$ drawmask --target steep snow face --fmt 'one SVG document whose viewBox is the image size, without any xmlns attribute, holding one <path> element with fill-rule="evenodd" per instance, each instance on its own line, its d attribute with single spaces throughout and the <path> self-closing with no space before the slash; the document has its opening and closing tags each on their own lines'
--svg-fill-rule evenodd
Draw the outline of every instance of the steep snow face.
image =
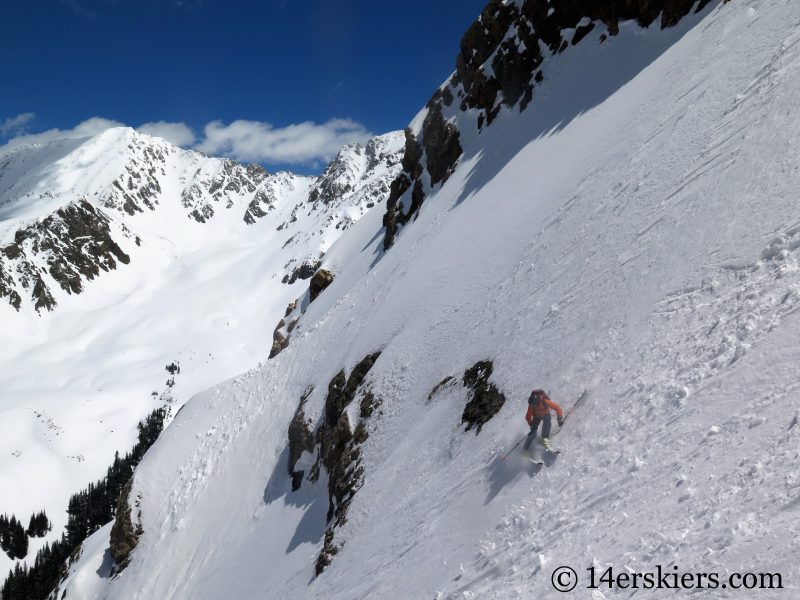
<svg viewBox="0 0 800 600">
<path fill-rule="evenodd" d="M 563 598 L 550 586 L 551 571 L 570 564 L 582 578 L 578 594 L 594 598 L 618 597 L 618 591 L 586 590 L 586 567 L 613 565 L 614 571 L 653 572 L 658 564 L 684 572 L 782 572 L 784 590 L 749 590 L 747 598 L 797 597 L 800 528 L 797 385 L 800 267 L 797 198 L 800 157 L 796 107 L 800 84 L 800 10 L 794 0 L 716 2 L 667 31 L 621 23 L 619 35 L 600 43 L 597 29 L 569 52 L 547 58 L 549 77 L 525 112 L 502 111 L 486 131 L 461 139 L 465 154 L 446 182 L 436 190 L 384 255 L 380 213 L 370 212 L 331 248 L 324 261 L 338 277 L 307 309 L 289 346 L 275 361 L 194 397 L 151 449 L 135 475 L 134 492 L 141 496 L 144 531 L 127 570 L 113 580 L 100 578 L 105 531 L 97 532 L 63 588 L 67 598 Z M 292 493 L 286 432 L 300 404 L 313 429 L 325 423 L 330 381 L 376 350 L 383 351 L 344 413 L 352 428 L 362 423 L 369 437 L 359 446 L 364 483 L 351 499 L 347 520 L 331 531 L 338 551 L 323 574 L 314 578 L 314 564 L 325 542 L 328 485 L 324 467 L 315 485 L 307 478 L 315 457 L 305 452 L 296 464 L 307 469 L 300 489 Z M 525 400 L 533 387 L 542 387 L 566 407 L 586 387 L 590 396 L 553 439 L 564 453 L 537 473 L 526 460 L 498 460 L 524 432 Z M 461 416 L 468 394 L 459 381 L 465 369 L 485 358 L 495 364 L 491 380 L 508 400 L 477 436 L 463 431 Z M 367 418 L 357 410 L 368 389 L 382 404 Z M 456 379 L 429 397 L 431 390 L 449 374 Z"/>
<path fill-rule="evenodd" d="M 294 264 L 312 256 L 317 260 L 344 228 L 324 227 L 335 210 L 325 205 L 308 205 L 308 196 L 317 179 L 286 172 L 267 174 L 261 167 L 241 165 L 175 147 L 164 141 L 121 127 L 89 139 L 60 141 L 41 146 L 21 148 L 0 158 L 0 297 L 0 427 L 0 511 L 26 518 L 45 507 L 55 526 L 50 538 L 31 541 L 30 560 L 43 542 L 61 535 L 68 497 L 104 474 L 116 451 L 128 452 L 136 436 L 136 422 L 155 407 L 168 402 L 175 412 L 192 394 L 258 365 L 269 354 L 272 331 L 290 300 L 302 294 L 308 283 L 299 279 L 285 284 Z M 375 180 L 363 177 L 352 182 L 353 212 L 347 199 L 334 208 L 355 220 L 363 214 Z M 385 178 L 395 177 L 397 158 L 387 161 Z M 181 373 L 173 377 L 164 368 L 177 360 Z M 11 563 L 0 553 L 0 572 L 6 573 Z"/>
</svg>

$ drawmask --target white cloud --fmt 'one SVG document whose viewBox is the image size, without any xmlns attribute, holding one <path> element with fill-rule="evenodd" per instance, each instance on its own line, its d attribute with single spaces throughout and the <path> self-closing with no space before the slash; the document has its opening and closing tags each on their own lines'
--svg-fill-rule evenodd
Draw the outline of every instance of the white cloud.
<svg viewBox="0 0 800 600">
<path fill-rule="evenodd" d="M 18 135 L 10 140 L 4 145 L 0 147 L 0 154 L 12 150 L 21 146 L 39 143 L 46 143 L 57 139 L 90 137 L 112 127 L 124 126 L 120 122 L 97 117 L 93 117 L 84 121 L 73 128 L 64 130 L 55 128 L 39 133 Z"/>
<path fill-rule="evenodd" d="M 179 122 L 171 122 L 159 121 L 144 124 L 137 127 L 137 131 L 153 136 L 160 137 L 173 144 L 184 147 L 192 145 L 197 139 L 195 133 L 185 123 Z"/>
<path fill-rule="evenodd" d="M 241 161 L 251 161 L 267 163 L 306 164 L 331 160 L 342 146 L 351 142 L 365 142 L 373 135 L 362 125 L 349 119 L 333 119 L 321 124 L 307 122 L 276 128 L 269 123 L 256 121 L 238 120 L 226 125 L 219 121 L 208 123 L 204 130 L 205 138 L 196 148 L 209 154 L 222 154 Z"/>
<path fill-rule="evenodd" d="M 31 112 L 27 112 L 18 115 L 14 117 L 10 117 L 4 120 L 0 126 L 0 136 L 14 135 L 18 135 L 24 131 L 27 125 L 35 118 L 35 114 Z"/>
<path fill-rule="evenodd" d="M 184 123 L 159 121 L 142 124 L 137 129 L 146 134 L 161 137 L 174 144 L 199 150 L 211 155 L 224 155 L 239 161 L 294 165 L 314 165 L 331 160 L 343 145 L 353 142 L 365 143 L 372 135 L 364 126 L 350 119 L 333 119 L 321 124 L 306 122 L 277 128 L 266 122 L 243 120 L 236 120 L 227 125 L 220 121 L 212 121 L 205 126 L 203 138 L 199 140 L 190 127 Z M 32 114 L 27 113 L 7 120 L 1 127 L 16 135 L 0 148 L 0 154 L 24 145 L 49 142 L 56 139 L 90 137 L 110 128 L 124 126 L 122 122 L 96 117 L 90 118 L 71 129 L 53 129 L 33 134 L 23 133 L 23 126 L 33 118 Z"/>
</svg>

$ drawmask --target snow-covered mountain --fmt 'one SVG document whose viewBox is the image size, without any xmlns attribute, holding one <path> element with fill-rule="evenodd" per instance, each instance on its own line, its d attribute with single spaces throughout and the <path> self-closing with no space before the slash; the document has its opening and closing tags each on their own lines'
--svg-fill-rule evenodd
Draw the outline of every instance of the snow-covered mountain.
<svg viewBox="0 0 800 600">
<path fill-rule="evenodd" d="M 315 271 L 323 255 L 341 234 L 370 209 L 386 200 L 389 194 L 389 185 L 400 172 L 404 146 L 404 138 L 401 132 L 394 132 L 369 139 L 365 146 L 355 143 L 345 145 L 312 186 L 306 200 L 296 205 L 288 219 L 280 225 L 284 229 L 299 221 L 303 223 L 302 227 L 294 226 L 298 233 L 292 236 L 286 247 L 305 247 L 315 239 L 320 253 L 315 257 L 307 253 L 304 258 L 296 258 L 286 268 L 296 265 L 287 279 L 292 282 L 305 272 L 306 278 Z M 310 216 L 315 220 L 306 225 Z"/>
<path fill-rule="evenodd" d="M 60 140 L 49 144 L 21 147 L 0 158 L 0 296 L 17 310 L 31 303 L 36 311 L 51 310 L 58 304 L 56 296 L 80 293 L 88 281 L 131 260 L 122 247 L 141 244 L 133 216 L 149 211 L 161 216 L 158 234 L 172 237 L 186 232 L 182 216 L 204 224 L 222 211 L 251 225 L 281 205 L 289 204 L 290 216 L 281 223 L 282 230 L 300 229 L 304 234 L 290 241 L 290 246 L 310 246 L 322 254 L 339 234 L 362 215 L 368 207 L 383 199 L 402 156 L 402 141 L 396 132 L 369 140 L 365 149 L 356 143 L 343 148 L 319 179 L 284 172 L 271 175 L 258 165 L 244 165 L 182 149 L 128 128 L 113 128 L 93 138 Z M 304 206 L 308 205 L 303 219 L 298 219 Z"/>
<path fill-rule="evenodd" d="M 783 589 L 703 589 L 704 597 L 793 598 L 798 595 L 800 418 L 797 377 L 800 289 L 799 154 L 796 99 L 800 90 L 800 6 L 793 0 L 511 1 L 492 1 L 463 39 L 455 71 L 406 130 L 401 168 L 381 209 L 369 211 L 329 248 L 320 266 L 335 277 L 321 293 L 299 286 L 290 343 L 276 358 L 192 397 L 145 456 L 112 524 L 90 536 L 57 592 L 60 599 L 364 598 L 561 598 L 550 577 L 561 564 L 575 568 L 580 579 L 574 598 L 674 597 L 675 590 L 587 588 L 587 568 L 616 573 L 718 573 L 721 584 L 733 573 L 781 573 Z M 589 395 L 552 439 L 564 451 L 539 470 L 518 454 L 500 459 L 524 434 L 527 395 L 537 386 L 568 408 L 585 388 Z M 111 530 L 116 552 L 125 570 L 113 570 Z M 226 265 L 248 264 L 248 255 Z"/>
<path fill-rule="evenodd" d="M 32 539 L 28 559 L 32 561 L 38 547 L 62 534 L 68 497 L 104 474 L 116 451 L 125 454 L 135 441 L 137 421 L 165 402 L 175 411 L 193 394 L 259 364 L 270 352 L 272 332 L 288 304 L 309 283 L 298 278 L 295 265 L 316 263 L 340 234 L 377 202 L 376 189 L 386 188 L 399 171 L 403 147 L 402 131 L 381 136 L 368 143 L 370 161 L 364 161 L 365 149 L 355 146 L 343 150 L 321 178 L 282 172 L 270 174 L 256 164 L 247 166 L 189 151 L 127 128 L 112 128 L 92 138 L 63 140 L 18 149 L 0 157 L 0 443 L 0 511 L 27 520 L 29 513 L 45 508 L 55 526 L 48 538 Z M 312 192 L 334 179 L 328 173 L 344 173 L 338 178 L 351 187 L 343 201 L 309 199 Z M 0 572 L 6 573 L 12 562 L 0 552 Z M 181 373 L 169 374 L 164 368 L 177 361 Z"/>
</svg>

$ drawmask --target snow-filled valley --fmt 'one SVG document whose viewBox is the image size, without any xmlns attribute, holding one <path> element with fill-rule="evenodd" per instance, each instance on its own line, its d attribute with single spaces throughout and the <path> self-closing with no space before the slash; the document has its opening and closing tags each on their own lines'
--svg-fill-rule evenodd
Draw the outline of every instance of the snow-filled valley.
<svg viewBox="0 0 800 600">
<path fill-rule="evenodd" d="M 545 74 L 526 109 L 502 107 L 486 126 L 478 108 L 444 100 L 444 119 L 458 129 L 463 154 L 441 185 L 434 178 L 433 148 L 436 103 L 431 102 L 410 124 L 410 134 L 422 140 L 420 197 L 410 183 L 399 197 L 411 216 L 388 245 L 387 202 L 378 203 L 335 239 L 312 236 L 299 251 L 277 247 L 294 232 L 319 231 L 319 222 L 297 219 L 289 232 L 275 230 L 309 194 L 313 182 L 300 183 L 249 229 L 241 220 L 246 202 L 204 224 L 192 222 L 179 243 L 164 234 L 165 223 L 186 222 L 186 209 L 175 203 L 124 221 L 143 241 L 141 249 L 130 247 L 131 263 L 98 277 L 82 295 L 59 295 L 57 310 L 41 314 L 4 308 L 4 394 L 0 426 L 2 487 L 25 480 L 26 495 L 3 493 L 0 500 L 29 511 L 57 484 L 66 503 L 67 482 L 95 477 L 153 403 L 149 394 L 167 379 L 163 364 L 178 358 L 182 371 L 172 392 L 183 406 L 136 469 L 127 503 L 140 530 L 125 570 L 112 573 L 108 524 L 88 539 L 57 591 L 60 599 L 370 598 L 656 598 L 692 595 L 692 591 L 587 588 L 586 568 L 643 574 L 661 567 L 683 573 L 781 573 L 782 589 L 703 589 L 703 598 L 796 598 L 800 592 L 800 349 L 800 121 L 800 6 L 793 0 L 706 2 L 669 28 L 623 20 L 616 35 L 600 25 L 563 53 L 545 52 Z M 566 410 L 585 388 L 589 395 L 552 439 L 562 452 L 538 469 L 517 452 L 500 459 L 527 432 L 523 418 L 532 388 L 545 388 Z M 288 260 L 320 251 L 335 280 L 310 303 L 307 280 L 279 284 Z M 483 392 L 497 400 L 484 423 L 465 432 L 464 406 L 478 394 L 469 374 L 483 360 Z M 265 361 L 274 327 L 290 299 L 305 298 L 287 348 Z M 561 565 L 572 566 L 581 580 L 572 595 L 554 590 L 550 574 Z M 104 456 L 92 471 L 70 457 L 83 443 Z M 25 457 L 50 473 L 46 482 L 22 466 Z M 59 415 L 53 430 L 41 425 L 34 411 Z M 27 445 L 21 456 L 8 455 L 15 439 Z"/>
<path fill-rule="evenodd" d="M 118 450 L 123 456 L 135 442 L 137 422 L 157 406 L 168 405 L 173 415 L 190 396 L 256 365 L 269 354 L 273 329 L 305 281 L 282 281 L 305 262 L 313 263 L 347 227 L 366 211 L 377 187 L 389 185 L 402 151 L 402 134 L 395 133 L 373 139 L 366 147 L 346 146 L 320 179 L 282 172 L 272 175 L 185 150 L 126 128 L 114 128 L 95 137 L 22 148 L 0 159 L 5 167 L 0 174 L 2 243 L 9 243 L 35 219 L 85 199 L 110 218 L 111 236 L 130 259 L 83 282 L 81 293 L 66 292 L 51 278 L 49 264 L 72 239 L 67 235 L 54 250 L 36 253 L 27 239 L 23 247 L 49 284 L 57 304 L 50 309 L 35 309 L 19 279 L 19 272 L 10 269 L 23 302 L 18 310 L 0 297 L 2 382 L 0 389 L 0 511 L 27 520 L 30 513 L 44 508 L 55 526 L 48 537 L 30 540 L 29 561 L 44 543 L 61 537 L 69 497 L 104 474 Z M 351 193 L 335 204 L 309 200 L 310 193 L 321 184 L 329 185 L 350 185 Z M 125 192 L 142 204 L 131 215 L 121 208 Z M 0 568 L 5 574 L 13 562 L 0 552 Z M 164 367 L 175 362 L 181 371 L 173 376 Z M 364 157 L 376 149 L 374 165 Z M 3 255 L 0 266 L 16 264 Z"/>
</svg>

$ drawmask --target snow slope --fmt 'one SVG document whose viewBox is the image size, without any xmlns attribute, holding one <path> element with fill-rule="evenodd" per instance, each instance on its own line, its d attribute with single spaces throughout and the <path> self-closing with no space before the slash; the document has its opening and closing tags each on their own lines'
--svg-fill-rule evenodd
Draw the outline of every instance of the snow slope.
<svg viewBox="0 0 800 600">
<path fill-rule="evenodd" d="M 336 243 L 324 260 L 338 277 L 305 312 L 288 348 L 269 363 L 193 397 L 154 446 L 136 471 L 133 493 L 141 501 L 144 532 L 125 572 L 110 581 L 97 574 L 108 530 L 96 533 L 63 587 L 67 598 L 561 598 L 549 583 L 552 568 L 569 564 L 583 576 L 591 564 L 641 572 L 677 565 L 681 572 L 781 572 L 785 590 L 709 591 L 704 597 L 795 598 L 799 591 L 800 536 L 798 386 L 800 282 L 800 162 L 796 100 L 800 91 L 800 8 L 794 0 L 716 2 L 672 29 L 642 31 L 628 22 L 601 46 L 595 29 L 587 42 L 549 59 L 549 77 L 526 112 L 502 111 L 490 128 L 461 141 L 465 151 L 457 169 L 383 255 L 380 213 L 370 212 Z M 313 565 L 324 543 L 327 473 L 292 493 L 287 468 L 287 429 L 303 394 L 314 385 L 302 409 L 315 425 L 322 423 L 328 381 L 375 350 L 382 351 L 357 399 L 369 388 L 383 404 L 365 423 L 369 436 L 361 449 L 365 481 L 352 500 L 346 522 L 333 530 L 339 550 L 327 570 L 315 579 Z M 565 406 L 586 387 L 590 397 L 555 438 L 564 454 L 537 473 L 523 460 L 500 461 L 498 456 L 524 434 L 525 399 L 532 387 L 543 387 Z M 436 383 L 486 358 L 495 363 L 491 380 L 508 400 L 477 436 L 459 423 L 467 394 L 458 382 L 428 397 Z M 587 590 L 583 581 L 573 598 L 629 597 L 632 591 Z M 636 597 L 673 597 L 675 592 L 639 592 Z M 353 426 L 360 417 L 347 408 Z"/>
<path fill-rule="evenodd" d="M 31 541 L 29 560 L 45 541 L 61 536 L 68 497 L 105 473 L 117 450 L 124 455 L 136 440 L 136 423 L 154 408 L 167 402 L 175 411 L 192 395 L 258 364 L 269 353 L 272 331 L 289 303 L 307 287 L 307 282 L 282 283 L 293 263 L 318 258 L 344 229 L 327 226 L 340 212 L 356 207 L 353 221 L 361 216 L 372 192 L 355 179 L 351 202 L 335 207 L 322 204 L 293 218 L 294 208 L 305 203 L 317 179 L 284 172 L 269 175 L 263 169 L 184 150 L 127 128 L 116 128 L 89 139 L 57 141 L 47 145 L 22 148 L 0 158 L 0 237 L 10 244 L 19 232 L 33 229 L 55 211 L 85 201 L 108 218 L 112 238 L 131 260 L 83 282 L 81 293 L 68 293 L 50 276 L 49 266 L 60 250 L 36 251 L 33 242 L 25 241 L 24 251 L 49 284 L 57 304 L 50 310 L 35 310 L 13 266 L 21 262 L 5 261 L 24 300 L 19 311 L 0 298 L 0 510 L 26 520 L 33 511 L 45 508 L 55 527 L 49 538 Z M 396 159 L 373 166 L 374 178 L 392 181 Z M 182 371 L 173 378 L 164 367 L 177 360 Z M 13 563 L 0 553 L 0 572 L 5 573 Z M 380 137 L 390 143 L 403 137 L 396 133 Z M 65 247 L 74 241 L 67 232 L 59 241 Z"/>
</svg>

